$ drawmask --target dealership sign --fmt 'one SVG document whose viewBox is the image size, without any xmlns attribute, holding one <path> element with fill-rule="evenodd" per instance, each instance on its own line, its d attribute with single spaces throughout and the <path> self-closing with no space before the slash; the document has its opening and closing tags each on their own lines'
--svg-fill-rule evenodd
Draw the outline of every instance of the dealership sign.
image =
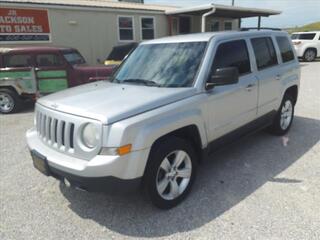
<svg viewBox="0 0 320 240">
<path fill-rule="evenodd" d="M 27 42 L 50 42 L 50 30 L 47 10 L 24 9 L 8 8 L 0 8 L 0 42 L 4 43 Z"/>
</svg>

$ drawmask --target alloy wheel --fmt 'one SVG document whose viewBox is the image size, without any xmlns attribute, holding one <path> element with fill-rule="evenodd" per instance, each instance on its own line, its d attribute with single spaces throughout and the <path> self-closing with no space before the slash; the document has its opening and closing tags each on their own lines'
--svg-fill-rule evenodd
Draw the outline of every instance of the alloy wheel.
<svg viewBox="0 0 320 240">
<path fill-rule="evenodd" d="M 280 127 L 284 130 L 285 130 L 290 126 L 292 119 L 293 108 L 292 103 L 290 100 L 287 100 L 283 105 L 281 110 L 280 123 Z"/>
<path fill-rule="evenodd" d="M 189 184 L 191 178 L 192 172 L 192 163 L 189 155 L 185 151 L 181 150 L 176 151 L 172 152 L 165 157 L 161 163 L 157 173 L 156 182 L 157 191 L 162 198 L 166 200 L 171 200 L 175 199 L 181 195 L 185 191 Z"/>
</svg>

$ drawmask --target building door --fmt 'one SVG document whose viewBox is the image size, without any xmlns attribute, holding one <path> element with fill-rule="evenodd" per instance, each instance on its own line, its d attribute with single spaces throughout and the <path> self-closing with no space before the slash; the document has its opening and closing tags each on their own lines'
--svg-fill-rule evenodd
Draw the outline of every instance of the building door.
<svg viewBox="0 0 320 240">
<path fill-rule="evenodd" d="M 186 34 L 191 33 L 191 17 L 187 16 L 180 16 L 179 19 L 179 34 Z"/>
</svg>

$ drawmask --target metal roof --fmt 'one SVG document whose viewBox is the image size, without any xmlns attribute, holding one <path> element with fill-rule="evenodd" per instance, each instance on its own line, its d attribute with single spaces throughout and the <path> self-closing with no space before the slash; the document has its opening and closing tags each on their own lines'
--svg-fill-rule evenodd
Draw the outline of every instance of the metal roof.
<svg viewBox="0 0 320 240">
<path fill-rule="evenodd" d="M 167 15 L 186 14 L 184 13 L 193 14 L 203 14 L 211 10 L 215 9 L 215 13 L 211 15 L 217 16 L 235 18 L 249 17 L 260 16 L 265 16 L 276 15 L 281 13 L 281 11 L 277 11 L 268 9 L 248 8 L 243 7 L 233 6 L 214 4 L 207 4 L 199 6 L 182 8 L 178 9 L 168 10 L 166 12 Z"/>
<path fill-rule="evenodd" d="M 164 12 L 168 10 L 173 10 L 178 8 L 174 6 L 151 4 L 134 3 L 128 2 L 120 2 L 109 0 L 0 0 L 0 3 L 7 3 L 30 4 L 48 5 L 55 6 L 71 6 L 82 7 L 105 8 L 119 9 L 130 10 L 154 11 Z"/>
</svg>

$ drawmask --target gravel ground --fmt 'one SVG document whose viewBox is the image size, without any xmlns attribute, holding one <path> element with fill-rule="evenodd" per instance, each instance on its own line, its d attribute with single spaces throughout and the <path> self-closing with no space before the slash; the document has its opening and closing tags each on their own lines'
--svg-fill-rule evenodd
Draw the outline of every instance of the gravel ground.
<svg viewBox="0 0 320 240">
<path fill-rule="evenodd" d="M 291 130 L 288 135 L 289 141 L 285 147 L 282 138 L 271 136 L 263 132 L 251 136 L 232 146 L 226 151 L 222 151 L 210 157 L 213 161 L 209 161 L 200 167 L 197 181 L 192 192 L 185 202 L 170 211 L 161 211 L 155 208 L 138 193 L 127 196 L 88 193 L 66 188 L 55 180 L 42 175 L 33 168 L 24 137 L 26 130 L 33 125 L 33 108 L 21 114 L 0 116 L 0 229 L 0 239 L 33 239 L 131 239 L 152 238 L 177 239 L 320 239 L 320 106 L 320 62 L 302 63 L 301 91 L 296 111 L 296 117 Z"/>
</svg>

